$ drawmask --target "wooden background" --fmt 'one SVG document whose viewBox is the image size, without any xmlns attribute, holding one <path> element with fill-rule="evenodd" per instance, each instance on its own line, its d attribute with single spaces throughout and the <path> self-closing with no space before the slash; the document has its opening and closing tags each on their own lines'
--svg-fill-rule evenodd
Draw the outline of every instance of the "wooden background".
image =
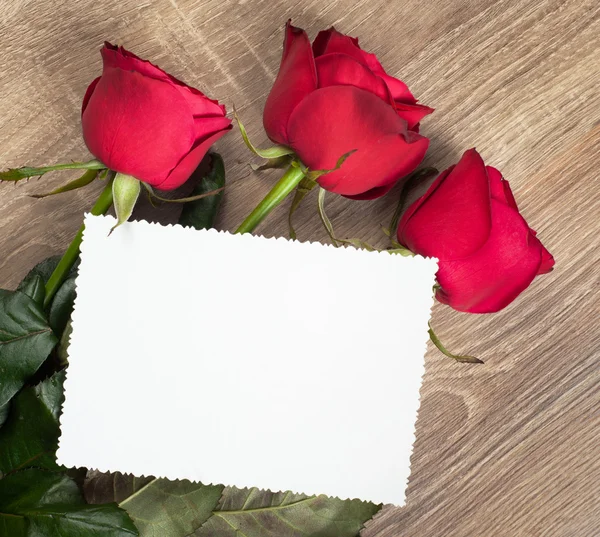
<svg viewBox="0 0 600 537">
<path fill-rule="evenodd" d="M 363 531 L 368 537 L 514 536 L 600 536 L 600 238 L 600 192 L 598 173 L 600 149 L 600 5 L 597 0 L 404 0 L 314 0 L 288 3 L 281 0 L 214 0 L 100 1 L 4 0 L 0 5 L 0 167 L 31 165 L 89 158 L 80 134 L 79 109 L 86 85 L 101 72 L 99 49 L 105 39 L 121 44 L 231 106 L 235 103 L 255 143 L 267 143 L 261 124 L 262 107 L 279 65 L 284 20 L 289 17 L 312 35 L 333 24 L 342 31 L 361 37 L 362 46 L 378 54 L 387 70 L 407 82 L 417 97 L 437 111 L 423 123 L 422 132 L 433 140 L 426 163 L 443 168 L 456 161 L 463 150 L 476 145 L 488 163 L 499 168 L 510 181 L 523 212 L 558 262 L 554 272 L 539 279 L 512 305 L 499 314 L 484 316 L 459 314 L 437 304 L 432 323 L 449 348 L 482 356 L 485 366 L 453 364 L 430 346 L 406 508 L 385 508 Z M 26 197 L 62 183 L 69 174 L 55 175 L 25 184 L 0 186 L 0 286 L 12 288 L 35 262 L 64 250 L 99 191 L 98 186 L 39 201 Z M 227 191 L 219 226 L 231 230 L 265 194 L 277 176 L 252 174 L 247 164 L 251 159 L 236 131 L 217 144 L 226 160 L 229 181 L 239 181 Z M 329 212 L 339 236 L 360 237 L 384 245 L 378 225 L 388 222 L 398 192 L 376 202 L 354 202 L 330 196 Z M 313 194 L 296 214 L 299 239 L 327 240 L 316 215 L 316 200 Z M 280 207 L 258 231 L 267 235 L 285 235 L 287 206 Z M 169 211 L 142 211 L 165 222 L 177 217 Z M 380 334 L 394 347 L 395 334 Z"/>
</svg>

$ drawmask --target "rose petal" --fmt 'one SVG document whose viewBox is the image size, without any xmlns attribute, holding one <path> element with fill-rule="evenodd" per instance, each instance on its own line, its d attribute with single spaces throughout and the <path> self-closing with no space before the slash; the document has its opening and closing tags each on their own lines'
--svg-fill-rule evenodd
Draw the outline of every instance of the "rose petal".
<svg viewBox="0 0 600 537">
<path fill-rule="evenodd" d="M 362 63 L 370 69 L 373 73 L 382 78 L 388 87 L 392 96 L 395 101 L 410 105 L 418 103 L 405 83 L 387 74 L 375 54 L 369 53 L 361 49 L 359 45 L 358 39 L 342 34 L 332 27 L 328 30 L 319 32 L 313 44 L 313 50 L 315 58 L 331 54 L 345 54 Z"/>
<path fill-rule="evenodd" d="M 319 57 L 315 61 L 319 88 L 340 85 L 347 85 L 356 87 L 370 92 L 376 95 L 390 105 L 394 107 L 394 102 L 384 81 L 372 73 L 365 65 L 346 55 L 337 53 Z"/>
<path fill-rule="evenodd" d="M 518 210 L 517 204 L 510 187 L 509 182 L 504 179 L 500 171 L 495 168 L 487 165 L 486 168 L 490 185 L 490 191 L 492 198 L 506 204 L 514 209 Z"/>
<path fill-rule="evenodd" d="M 226 112 L 226 108 L 217 101 L 207 97 L 197 89 L 186 86 L 177 85 L 176 86 L 180 93 L 187 101 L 194 117 L 220 117 L 224 116 Z"/>
<path fill-rule="evenodd" d="M 101 54 L 103 59 L 103 64 L 105 68 L 118 68 L 127 71 L 135 71 L 143 75 L 157 80 L 170 81 L 176 81 L 181 84 L 183 84 L 172 77 L 157 66 L 146 60 L 140 58 L 126 49 L 105 42 L 104 46 L 101 50 Z"/>
<path fill-rule="evenodd" d="M 332 26 L 330 29 L 319 32 L 312 45 L 313 51 L 315 58 L 332 53 L 340 53 L 345 54 L 355 59 L 365 63 L 363 53 L 358 44 L 358 39 L 343 34 L 339 32 Z"/>
<path fill-rule="evenodd" d="M 230 129 L 232 123 L 230 119 L 225 117 L 203 117 L 199 118 L 194 118 L 194 131 L 196 143 L 201 140 L 214 133 Z"/>
<path fill-rule="evenodd" d="M 277 143 L 284 144 L 288 142 L 287 126 L 290 116 L 298 104 L 308 95 L 317 88 L 317 76 L 310 42 L 305 31 L 295 27 L 289 21 L 286 25 L 286 34 L 283 55 L 278 75 L 267 99 L 263 116 L 264 127 L 269 137 Z"/>
<path fill-rule="evenodd" d="M 105 67 L 103 74 L 90 97 L 82 117 L 83 134 L 86 145 L 95 156 L 110 168 L 148 182 L 161 180 L 191 148 L 195 139 L 193 117 L 186 101 L 171 83 L 147 77 L 137 72 L 110 67 Z"/>
<path fill-rule="evenodd" d="M 86 90 L 86 92 L 83 99 L 82 105 L 82 109 L 81 114 L 82 112 L 82 115 L 86 108 L 90 98 L 93 93 L 95 88 L 97 84 L 100 79 L 100 77 L 98 77 L 90 83 L 90 84 Z"/>
<path fill-rule="evenodd" d="M 395 100 L 395 104 L 398 115 L 402 118 L 407 121 L 408 127 L 411 130 L 418 132 L 419 122 L 426 116 L 433 113 L 434 109 L 420 104 L 406 104 Z"/>
<path fill-rule="evenodd" d="M 466 152 L 455 167 L 441 175 L 431 186 L 423 197 L 417 201 L 416 207 L 411 207 L 401 219 L 398 235 L 400 242 L 405 245 L 414 252 L 427 256 L 437 257 L 441 260 L 455 260 L 469 256 L 479 249 L 488 239 L 491 228 L 490 199 L 489 185 L 484 163 L 479 154 L 473 149 Z"/>
<path fill-rule="evenodd" d="M 547 273 L 553 270 L 555 263 L 554 257 L 542 244 L 541 249 L 542 247 L 541 263 L 537 273 L 539 275 Z"/>
<path fill-rule="evenodd" d="M 349 156 L 339 170 L 321 176 L 318 181 L 323 188 L 339 194 L 351 196 L 361 195 L 372 189 L 392 184 L 415 168 L 423 158 L 428 145 L 428 140 L 407 130 L 405 121 L 398 117 L 393 108 L 371 93 L 352 86 L 332 86 L 317 90 L 300 103 L 291 116 L 288 129 L 290 146 L 296 151 L 303 163 L 313 170 L 332 169 L 341 156 L 353 150 L 357 151 Z"/>
<path fill-rule="evenodd" d="M 203 140 L 197 143 L 193 149 L 180 161 L 164 180 L 152 185 L 159 189 L 167 191 L 177 188 L 186 182 L 198 166 L 212 145 L 231 129 L 231 124 L 224 130 L 212 134 Z"/>
<path fill-rule="evenodd" d="M 537 239 L 530 240 L 529 226 L 516 210 L 497 200 L 491 200 L 492 230 L 486 243 L 474 254 L 466 259 L 440 262 L 437 278 L 441 288 L 438 298 L 458 311 L 477 313 L 491 313 L 501 310 L 513 301 L 521 292 L 527 288 L 536 275 L 540 265 L 542 252 L 541 245 Z"/>
</svg>

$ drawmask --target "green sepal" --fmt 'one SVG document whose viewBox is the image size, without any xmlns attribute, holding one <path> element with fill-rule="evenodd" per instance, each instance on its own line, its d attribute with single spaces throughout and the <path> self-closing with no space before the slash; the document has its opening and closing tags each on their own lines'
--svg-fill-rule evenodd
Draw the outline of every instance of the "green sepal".
<svg viewBox="0 0 600 537">
<path fill-rule="evenodd" d="M 428 332 L 431 340 L 438 349 L 445 355 L 453 359 L 458 362 L 464 363 L 483 364 L 484 362 L 478 358 L 468 355 L 458 355 L 454 354 L 447 350 L 440 340 L 434 332 L 430 323 Z"/>
<path fill-rule="evenodd" d="M 363 249 L 367 251 L 379 251 L 378 249 L 372 246 L 368 243 L 362 240 L 357 238 L 352 238 L 344 239 L 336 238 L 337 241 L 343 244 L 348 244 L 353 246 L 358 249 Z"/>
<path fill-rule="evenodd" d="M 320 177 L 329 173 L 339 170 L 348 157 L 349 157 L 358 150 L 351 150 L 340 157 L 337 161 L 335 167 L 331 169 L 315 170 L 309 170 L 306 168 L 303 169 L 307 178 L 316 181 Z M 300 163 L 301 167 L 303 165 Z"/>
<path fill-rule="evenodd" d="M 235 109 L 234 110 L 234 117 L 236 120 L 243 139 L 246 145 L 251 152 L 260 157 L 266 159 L 276 159 L 288 155 L 293 155 L 294 151 L 289 147 L 282 145 L 276 145 L 266 149 L 257 149 L 250 141 L 245 128 L 240 119 Z"/>
<path fill-rule="evenodd" d="M 44 194 L 30 194 L 30 197 L 34 198 L 39 199 L 59 194 L 81 188 L 90 184 L 97 178 L 98 174 L 98 170 L 92 169 L 93 170 L 88 170 L 80 177 L 67 183 L 64 185 Z"/>
<path fill-rule="evenodd" d="M 98 170 L 102 170 L 107 167 L 98 160 L 92 160 L 87 162 L 76 162 L 40 167 L 27 167 L 14 168 L 1 172 L 0 173 L 0 181 L 7 181 L 14 182 L 33 177 L 39 177 L 49 172 L 55 171 L 75 169 Z"/>
<path fill-rule="evenodd" d="M 124 223 L 130 218 L 140 193 L 141 186 L 141 182 L 133 176 L 117 173 L 112 186 L 113 201 L 117 218 L 117 224 L 110 230 L 111 234 L 116 228 Z"/>
<path fill-rule="evenodd" d="M 290 155 L 286 155 L 280 157 L 268 159 L 264 164 L 258 165 L 253 163 L 249 165 L 253 171 L 262 171 L 270 169 L 281 169 L 286 168 L 290 165 L 292 158 Z"/>
<path fill-rule="evenodd" d="M 404 257 L 414 257 L 415 253 L 408 249 L 402 246 L 398 243 L 394 241 L 394 246 L 396 247 L 385 250 L 386 251 L 391 254 L 395 254 L 400 255 Z"/>
<path fill-rule="evenodd" d="M 319 216 L 329 236 L 332 243 L 335 247 L 339 247 L 338 246 L 337 240 L 334 234 L 333 226 L 326 214 L 324 204 L 325 200 L 326 190 L 320 187 L 318 197 L 318 210 Z"/>
<path fill-rule="evenodd" d="M 154 199 L 166 203 L 187 203 L 192 202 L 203 199 L 220 194 L 225 188 L 225 186 L 220 187 L 213 190 L 192 195 L 187 197 L 171 199 L 162 197 L 156 194 L 154 190 L 150 185 L 146 183 L 142 183 L 144 187 L 148 193 L 151 200 Z M 156 206 L 153 202 L 152 206 Z"/>
</svg>

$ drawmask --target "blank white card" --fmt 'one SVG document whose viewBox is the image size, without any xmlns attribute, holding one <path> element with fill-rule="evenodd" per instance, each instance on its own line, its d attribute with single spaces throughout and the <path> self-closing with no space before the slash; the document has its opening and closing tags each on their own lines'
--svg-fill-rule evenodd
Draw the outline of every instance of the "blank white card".
<svg viewBox="0 0 600 537">
<path fill-rule="evenodd" d="M 126 223 L 109 235 L 113 217 L 86 216 L 69 357 L 58 459 L 62 465 L 194 481 L 351 498 L 403 505 L 420 395 L 436 260 L 275 239 L 138 222 Z"/>
</svg>

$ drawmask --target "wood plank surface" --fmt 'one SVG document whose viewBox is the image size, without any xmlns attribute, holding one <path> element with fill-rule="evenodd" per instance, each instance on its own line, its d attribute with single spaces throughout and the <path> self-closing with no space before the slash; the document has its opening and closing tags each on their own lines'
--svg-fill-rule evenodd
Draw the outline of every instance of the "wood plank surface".
<svg viewBox="0 0 600 537">
<path fill-rule="evenodd" d="M 238 110 L 256 144 L 267 143 L 261 120 L 262 108 L 280 62 L 283 23 L 289 16 L 311 36 L 334 23 L 339 30 L 360 37 L 363 47 L 378 54 L 388 72 L 403 79 L 421 101 L 437 110 L 423 122 L 422 132 L 433 140 L 425 163 L 443 168 L 456 161 L 465 148 L 476 146 L 489 164 L 501 169 L 511 184 L 523 213 L 557 260 L 555 272 L 540 278 L 513 304 L 497 315 L 463 315 L 436 304 L 432 323 L 450 348 L 483 357 L 484 366 L 458 365 L 429 348 L 406 507 L 386 507 L 362 532 L 369 537 L 508 536 L 594 537 L 600 535 L 600 185 L 600 3 L 596 0 L 405 0 L 342 0 L 290 2 L 279 0 L 126 0 L 59 2 L 48 0 L 3 0 L 0 4 L 0 168 L 88 158 L 80 133 L 80 104 L 87 84 L 101 72 L 99 48 L 105 39 L 123 45 Z M 41 201 L 26 197 L 62 183 L 69 174 L 57 174 L 22 185 L 0 185 L 0 286 L 12 288 L 35 262 L 64 250 L 99 191 L 97 186 Z M 226 160 L 229 183 L 219 223 L 220 228 L 233 229 L 271 187 L 276 173 L 254 174 L 247 165 L 252 159 L 235 130 L 216 145 Z M 382 246 L 385 242 L 378 226 L 389 221 L 397 196 L 397 191 L 375 202 L 354 202 L 330 195 L 329 214 L 340 236 L 361 237 Z M 327 241 L 316 214 L 316 198 L 312 194 L 296 214 L 299 239 Z M 287 203 L 258 230 L 266 235 L 287 235 Z M 165 222 L 177 218 L 171 207 L 154 214 L 145 207 L 140 214 Z M 391 352 L 400 342 L 391 334 L 369 335 L 389 339 Z"/>
</svg>

